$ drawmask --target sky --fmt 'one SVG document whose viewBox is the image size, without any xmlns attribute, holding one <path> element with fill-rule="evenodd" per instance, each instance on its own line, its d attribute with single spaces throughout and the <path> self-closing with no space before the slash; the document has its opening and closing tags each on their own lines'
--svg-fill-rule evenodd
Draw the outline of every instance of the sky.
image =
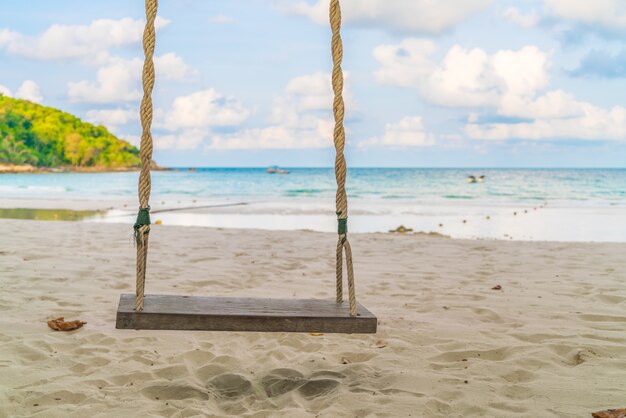
<svg viewBox="0 0 626 418">
<path fill-rule="evenodd" d="M 364 167 L 626 167 L 626 1 L 617 0 L 342 0 L 347 144 L 345 153 L 349 165 Z M 160 0 L 157 28 L 154 139 L 154 159 L 164 166 L 233 167 L 278 165 L 288 167 L 326 167 L 334 164 L 330 38 L 327 0 Z M 7 2 L 0 16 L 0 93 L 62 109 L 95 124 L 102 124 L 119 137 L 138 146 L 141 130 L 138 115 L 143 54 L 141 42 L 145 16 L 143 0 L 110 0 L 102 2 L 36 0 L 29 2 Z"/>
</svg>

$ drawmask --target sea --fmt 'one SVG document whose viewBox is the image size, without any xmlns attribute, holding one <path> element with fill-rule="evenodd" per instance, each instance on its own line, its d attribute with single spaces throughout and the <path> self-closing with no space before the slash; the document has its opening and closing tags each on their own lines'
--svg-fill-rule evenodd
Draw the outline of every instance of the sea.
<svg viewBox="0 0 626 418">
<path fill-rule="evenodd" d="M 456 238 L 561 241 L 626 242 L 626 169 L 508 169 L 486 168 L 351 168 L 348 173 L 347 188 L 349 199 L 349 231 L 354 232 L 388 232 L 400 226 L 418 233 L 428 233 Z M 333 168 L 285 168 L 290 174 L 270 174 L 263 168 L 182 168 L 152 173 L 151 203 L 154 221 L 158 217 L 162 224 L 208 227 L 336 231 L 335 203 L 336 182 Z M 45 202 L 46 206 L 67 209 L 83 206 L 84 202 L 99 202 L 104 212 L 83 221 L 94 222 L 132 222 L 135 216 L 138 172 L 115 173 L 0 174 L 0 207 L 32 206 L 35 201 Z M 484 176 L 484 181 L 470 184 L 467 176 Z"/>
</svg>

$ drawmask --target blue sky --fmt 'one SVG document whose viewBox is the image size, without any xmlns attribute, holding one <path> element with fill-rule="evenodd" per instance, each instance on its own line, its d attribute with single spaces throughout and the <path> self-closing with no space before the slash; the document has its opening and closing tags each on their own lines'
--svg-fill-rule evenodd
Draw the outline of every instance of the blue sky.
<svg viewBox="0 0 626 418">
<path fill-rule="evenodd" d="M 626 158 L 626 3 L 618 0 L 438 0 L 343 0 L 348 142 L 346 153 L 350 165 L 359 166 L 625 167 Z M 330 74 L 330 30 L 327 23 L 328 0 L 179 0 L 160 3 L 157 39 L 157 82 L 155 90 L 155 161 L 167 166 L 331 166 L 333 162 Z M 0 92 L 66 110 L 92 122 L 102 124 L 122 138 L 137 144 L 140 133 L 138 113 L 142 51 L 140 42 L 144 16 L 143 1 L 112 0 L 105 2 L 64 1 L 10 4 L 0 16 Z"/>
</svg>

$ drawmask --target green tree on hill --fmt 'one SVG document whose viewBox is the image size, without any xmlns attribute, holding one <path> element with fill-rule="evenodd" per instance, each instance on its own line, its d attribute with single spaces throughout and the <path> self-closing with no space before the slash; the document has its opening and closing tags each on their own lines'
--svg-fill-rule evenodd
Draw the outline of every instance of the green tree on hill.
<svg viewBox="0 0 626 418">
<path fill-rule="evenodd" d="M 84 122 L 72 115 L 53 108 L 42 106 L 28 101 L 6 97 L 0 94 L 0 163 L 19 164 L 29 164 L 39 167 L 62 167 L 66 166 L 83 167 L 118 168 L 135 167 L 140 165 L 139 150 L 128 143 L 115 137 L 103 127 Z"/>
</svg>

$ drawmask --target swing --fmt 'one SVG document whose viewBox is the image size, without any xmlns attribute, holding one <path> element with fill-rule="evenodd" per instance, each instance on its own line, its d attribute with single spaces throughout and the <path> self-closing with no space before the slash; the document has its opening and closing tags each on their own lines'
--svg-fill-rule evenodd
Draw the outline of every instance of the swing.
<svg viewBox="0 0 626 418">
<path fill-rule="evenodd" d="M 336 150 L 335 173 L 338 186 L 336 200 L 338 223 L 338 238 L 336 258 L 336 300 L 302 299 L 271 299 L 166 295 L 144 295 L 148 242 L 150 229 L 149 200 L 151 189 L 150 166 L 153 148 L 151 128 L 153 114 L 151 97 L 155 77 L 153 59 L 156 38 L 154 24 L 157 13 L 158 0 L 145 0 L 147 21 L 143 41 L 145 57 L 142 80 L 144 93 L 140 111 L 142 128 L 141 149 L 141 168 L 139 180 L 139 195 L 140 207 L 137 221 L 134 226 L 137 252 L 136 294 L 121 294 L 115 328 L 123 329 L 243 331 L 279 332 L 342 333 L 376 333 L 378 318 L 356 301 L 351 249 L 347 236 L 347 196 L 345 188 L 346 174 L 346 163 L 343 152 L 345 146 L 343 84 L 342 62 L 343 50 L 340 33 L 341 15 L 339 0 L 331 0 L 330 13 L 333 64 L 332 83 L 335 98 L 333 108 L 335 121 L 334 140 Z M 343 299 L 343 255 L 345 251 L 349 296 L 347 305 Z"/>
</svg>

